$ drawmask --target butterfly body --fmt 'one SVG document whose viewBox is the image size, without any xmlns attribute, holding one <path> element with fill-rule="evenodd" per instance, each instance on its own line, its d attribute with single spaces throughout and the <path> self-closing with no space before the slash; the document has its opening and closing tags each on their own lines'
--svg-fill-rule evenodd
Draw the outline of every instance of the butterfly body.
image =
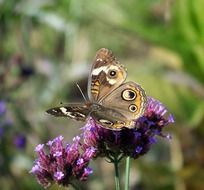
<svg viewBox="0 0 204 190">
<path fill-rule="evenodd" d="M 66 106 L 62 106 L 49 109 L 47 112 L 48 113 L 57 117 L 68 117 L 72 119 L 74 119 L 78 121 L 86 121 L 87 118 L 91 117 L 95 118 L 97 123 L 102 124 L 103 124 L 104 127 L 109 128 L 113 125 L 112 118 L 114 118 L 118 120 L 118 121 L 123 119 L 125 121 L 125 116 L 124 116 L 119 112 L 115 110 L 101 105 L 96 103 L 87 102 L 83 104 L 67 104 Z M 126 124 L 124 123 L 126 122 L 120 123 L 124 125 Z"/>
<path fill-rule="evenodd" d="M 127 76 L 127 72 L 123 65 L 118 62 L 110 50 L 103 48 L 97 52 L 90 74 L 88 82 L 88 91 L 89 101 L 84 103 L 68 104 L 64 106 L 57 107 L 47 110 L 47 113 L 59 117 L 68 117 L 80 121 L 86 121 L 87 118 L 91 117 L 98 123 L 103 127 L 114 130 L 119 130 L 123 128 L 123 127 L 132 128 L 134 127 L 134 121 L 143 115 L 146 107 L 147 98 L 145 92 L 140 85 L 130 81 L 128 82 L 124 82 Z"/>
</svg>

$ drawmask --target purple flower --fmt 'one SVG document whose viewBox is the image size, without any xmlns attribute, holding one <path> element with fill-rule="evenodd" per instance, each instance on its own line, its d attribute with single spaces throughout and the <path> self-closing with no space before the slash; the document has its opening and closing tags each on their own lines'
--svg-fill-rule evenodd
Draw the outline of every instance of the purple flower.
<svg viewBox="0 0 204 190">
<path fill-rule="evenodd" d="M 26 145 L 26 137 L 23 135 L 16 135 L 14 139 L 14 143 L 16 147 L 16 148 L 20 149 L 24 149 Z"/>
<path fill-rule="evenodd" d="M 160 136 L 165 137 L 169 139 L 171 137 L 168 135 L 164 135 L 162 132 L 163 128 L 169 124 L 174 122 L 173 116 L 167 114 L 167 109 L 158 101 L 152 98 L 148 98 L 148 102 L 146 110 L 143 116 L 139 118 L 139 119 L 135 121 L 135 128 L 133 129 L 124 128 L 120 131 L 116 131 L 103 128 L 98 124 L 91 118 L 83 128 L 83 135 L 84 141 L 83 148 L 87 150 L 89 146 L 90 147 L 94 147 L 97 151 L 94 151 L 95 156 L 107 157 L 112 161 L 117 155 L 117 158 L 121 158 L 125 156 L 129 156 L 135 159 L 144 154 L 148 152 L 152 144 L 156 143 L 156 136 Z"/>
<path fill-rule="evenodd" d="M 51 185 L 52 182 L 55 182 L 60 185 L 64 186 L 68 186 L 74 180 L 85 181 L 92 172 L 92 170 L 88 167 L 89 161 L 93 158 L 95 149 L 90 147 L 86 149 L 82 149 L 82 146 L 80 142 L 80 137 L 78 136 L 73 138 L 73 143 L 64 145 L 62 135 L 53 140 L 48 142 L 46 148 L 48 148 L 48 153 L 46 153 L 44 144 L 40 144 L 34 149 L 38 153 L 38 157 L 35 162 L 30 172 L 36 176 L 38 182 L 45 188 Z"/>
<path fill-rule="evenodd" d="M 0 138 L 3 137 L 4 133 L 4 129 L 1 125 L 0 127 Z"/>
<path fill-rule="evenodd" d="M 0 116 L 4 114 L 6 111 L 6 102 L 2 100 L 0 100 Z"/>
</svg>

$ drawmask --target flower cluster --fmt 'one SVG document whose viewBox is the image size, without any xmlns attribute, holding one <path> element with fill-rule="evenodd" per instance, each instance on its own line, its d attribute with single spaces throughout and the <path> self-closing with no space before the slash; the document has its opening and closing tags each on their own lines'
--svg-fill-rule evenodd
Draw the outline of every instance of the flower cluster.
<svg viewBox="0 0 204 190">
<path fill-rule="evenodd" d="M 95 147 L 97 151 L 96 156 L 100 156 L 110 158 L 110 160 L 114 160 L 111 158 L 116 157 L 121 158 L 125 156 L 129 156 L 135 159 L 144 154 L 150 149 L 151 145 L 155 143 L 157 139 L 155 137 L 159 135 L 163 137 L 170 138 L 170 135 L 164 135 L 162 132 L 163 128 L 169 124 L 174 122 L 173 115 L 166 115 L 167 111 L 165 107 L 158 101 L 152 98 L 148 98 L 148 102 L 146 110 L 143 116 L 136 121 L 135 122 L 135 128 L 131 129 L 125 128 L 119 131 L 115 131 L 103 128 L 99 124 L 95 123 L 93 119 L 90 118 L 87 124 L 83 128 L 83 136 L 84 142 L 83 147 L 86 148 L 91 147 Z"/>
<path fill-rule="evenodd" d="M 35 149 L 39 157 L 35 161 L 33 166 L 30 172 L 36 176 L 37 180 L 42 186 L 46 187 L 50 186 L 52 182 L 56 182 L 58 184 L 63 186 L 67 186 L 72 183 L 73 179 L 77 179 L 81 181 L 86 180 L 88 176 L 92 173 L 92 169 L 88 167 L 89 162 L 95 155 L 95 148 L 89 147 L 83 150 L 81 148 L 80 139 L 79 135 L 73 138 L 73 143 L 64 145 L 63 142 L 63 138 L 64 137 L 60 136 L 51 141 L 48 141 L 47 146 L 49 150 L 47 154 L 44 148 L 45 144 L 39 144 Z"/>
</svg>

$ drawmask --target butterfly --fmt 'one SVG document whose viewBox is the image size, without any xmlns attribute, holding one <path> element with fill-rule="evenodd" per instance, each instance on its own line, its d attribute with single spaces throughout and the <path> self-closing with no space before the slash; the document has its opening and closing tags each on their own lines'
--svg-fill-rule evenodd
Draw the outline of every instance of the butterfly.
<svg viewBox="0 0 204 190">
<path fill-rule="evenodd" d="M 119 63 L 111 51 L 105 48 L 102 48 L 97 52 L 89 75 L 88 82 L 88 88 L 87 86 L 89 100 L 82 103 L 78 103 L 68 104 L 64 106 L 55 107 L 47 110 L 46 112 L 54 116 L 59 117 L 67 117 L 75 120 L 82 121 L 86 121 L 86 119 L 90 117 L 97 123 L 101 126 L 113 130 L 120 130 L 124 127 L 129 128 L 134 128 L 134 123 L 137 119 L 143 115 L 146 108 L 147 102 L 147 98 L 144 89 L 139 85 L 131 81 L 125 82 L 127 76 L 127 72 L 124 66 Z"/>
</svg>

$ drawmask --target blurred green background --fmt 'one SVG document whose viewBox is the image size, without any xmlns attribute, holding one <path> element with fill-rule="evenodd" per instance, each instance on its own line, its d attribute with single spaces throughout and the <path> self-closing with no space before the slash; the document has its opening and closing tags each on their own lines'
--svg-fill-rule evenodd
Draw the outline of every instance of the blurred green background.
<svg viewBox="0 0 204 190">
<path fill-rule="evenodd" d="M 57 106 L 60 102 L 83 101 L 75 83 L 79 84 L 86 93 L 87 77 L 94 57 L 97 50 L 103 47 L 111 49 L 122 64 L 128 68 L 128 80 L 136 81 L 144 87 L 147 94 L 161 101 L 175 116 L 176 123 L 168 128 L 168 132 L 172 133 L 173 140 L 169 142 L 163 139 L 159 139 L 159 143 L 155 144 L 149 153 L 137 160 L 132 161 L 130 185 L 132 190 L 204 190 L 204 70 L 204 17 L 203 10 L 204 0 L 129 0 L 125 1 L 121 0 L 20 0 L 0 0 L 0 186 L 2 190 L 24 189 L 34 190 L 43 189 L 38 184 L 33 176 L 28 173 L 36 156 L 33 150 L 37 144 L 44 143 L 60 134 L 66 137 L 66 141 L 71 141 L 73 136 L 80 133 L 80 128 L 84 124 L 64 119 L 57 119 L 45 114 L 45 110 L 53 106 Z M 97 190 L 114 189 L 113 166 L 101 158 L 91 163 L 95 173 L 81 186 L 83 190 Z M 121 174 L 124 178 L 124 163 L 121 162 Z M 52 190 L 61 189 L 55 185 Z"/>
</svg>

